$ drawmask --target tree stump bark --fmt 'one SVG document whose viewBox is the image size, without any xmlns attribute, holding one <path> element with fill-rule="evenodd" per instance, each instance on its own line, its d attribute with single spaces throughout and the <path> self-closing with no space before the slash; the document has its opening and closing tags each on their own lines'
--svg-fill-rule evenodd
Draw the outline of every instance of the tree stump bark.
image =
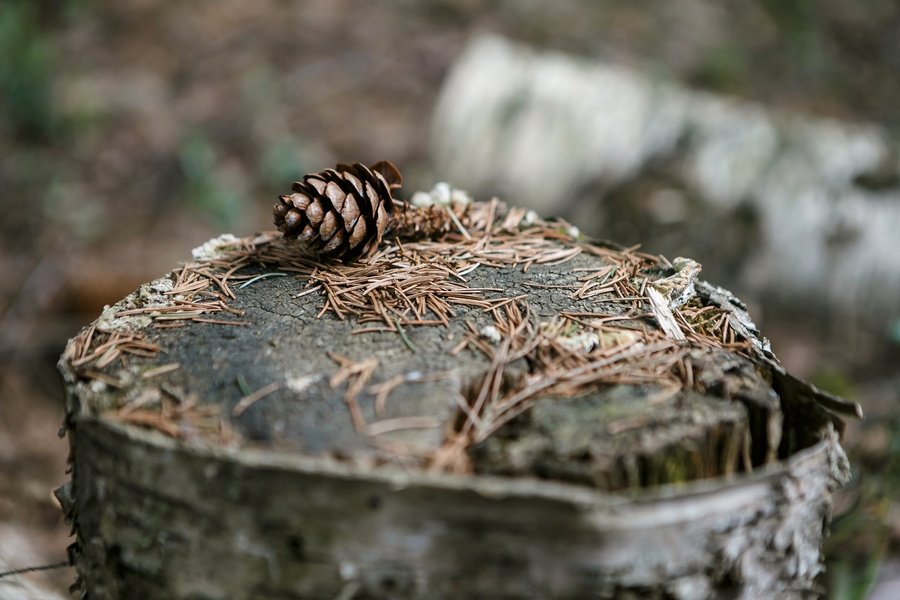
<svg viewBox="0 0 900 600">
<path fill-rule="evenodd" d="M 848 478 L 848 464 L 839 444 L 840 413 L 858 414 L 859 409 L 792 377 L 777 364 L 736 297 L 695 278 L 700 265 L 581 239 L 564 223 L 551 223 L 495 202 L 474 205 L 465 227 L 438 240 L 388 244 L 367 265 L 323 262 L 271 234 L 241 240 L 224 236 L 196 250 L 194 261 L 124 298 L 70 342 L 59 364 L 67 390 L 66 430 L 71 443 L 72 480 L 58 492 L 77 537 L 70 551 L 85 598 L 132 598 L 802 598 L 813 597 L 834 489 Z"/>
</svg>

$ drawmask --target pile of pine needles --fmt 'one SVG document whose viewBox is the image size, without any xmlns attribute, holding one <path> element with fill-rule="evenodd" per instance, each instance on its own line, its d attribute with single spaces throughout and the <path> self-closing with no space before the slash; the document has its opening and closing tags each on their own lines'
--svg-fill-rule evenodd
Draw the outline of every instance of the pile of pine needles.
<svg viewBox="0 0 900 600">
<path fill-rule="evenodd" d="M 421 326 L 450 327 L 455 305 L 479 308 L 493 316 L 493 326 L 479 329 L 470 323 L 467 336 L 450 351 L 455 354 L 467 349 L 483 354 L 490 363 L 480 384 L 460 406 L 462 417 L 447 427 L 444 446 L 422 459 L 433 471 L 471 472 L 466 448 L 483 440 L 531 406 L 537 397 L 573 397 L 610 384 L 656 384 L 666 399 L 694 383 L 687 353 L 698 346 L 716 347 L 751 355 L 752 341 L 741 338 L 729 324 L 729 310 L 704 303 L 687 287 L 693 280 L 678 282 L 678 271 L 667 259 L 607 243 L 585 241 L 568 222 L 542 220 L 522 208 L 508 208 L 496 200 L 473 204 L 454 230 L 439 238 L 404 243 L 390 238 L 368 262 L 347 264 L 310 255 L 302 247 L 273 233 L 224 242 L 212 257 L 189 262 L 170 276 L 171 285 L 155 299 L 134 307 L 134 301 L 115 313 L 117 318 L 147 317 L 156 329 L 183 327 L 189 322 L 233 326 L 249 326 L 241 311 L 228 306 L 240 289 L 269 276 L 294 276 L 305 285 L 293 298 L 315 295 L 322 302 L 317 313 L 358 324 L 353 333 L 391 332 L 416 351 L 404 330 Z M 470 287 L 467 277 L 478 269 L 529 269 L 536 265 L 560 266 L 583 254 L 599 258 L 602 266 L 578 269 L 577 283 L 565 286 L 525 283 L 533 288 L 558 288 L 573 301 L 590 302 L 597 312 L 563 312 L 550 323 L 538 323 L 529 310 L 528 293 L 507 297 L 500 288 Z M 159 351 L 159 346 L 145 341 L 146 332 L 102 330 L 96 324 L 81 333 L 70 346 L 67 358 L 83 377 L 116 386 L 121 383 L 107 371 L 117 364 L 127 366 L 127 356 L 148 357 Z M 118 409 L 119 420 L 150 426 L 170 435 L 179 435 L 185 429 L 215 431 L 233 438 L 229 428 L 208 426 L 206 413 L 189 420 L 198 403 L 159 402 L 155 417 L 131 401 Z M 348 383 L 346 400 L 356 430 L 371 433 L 355 401 L 377 368 L 377 362 L 355 362 L 333 355 L 340 368 L 331 381 L 333 387 Z M 524 357 L 530 366 L 528 376 L 512 390 L 503 384 L 505 368 Z M 380 405 L 391 388 L 386 381 L 367 388 L 380 396 Z M 242 410 L 266 394 L 248 392 L 239 404 Z M 164 365 L 160 373 L 179 368 L 175 365 Z M 174 416 L 182 426 L 171 425 Z"/>
</svg>

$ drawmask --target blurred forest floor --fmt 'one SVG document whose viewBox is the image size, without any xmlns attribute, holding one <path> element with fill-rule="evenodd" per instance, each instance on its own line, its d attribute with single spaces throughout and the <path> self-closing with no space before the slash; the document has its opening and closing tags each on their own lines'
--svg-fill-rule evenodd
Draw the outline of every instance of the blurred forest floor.
<svg viewBox="0 0 900 600">
<path fill-rule="evenodd" d="M 392 160 L 406 175 L 406 196 L 441 177 L 428 156 L 430 118 L 443 78 L 465 43 L 476 33 L 495 31 L 538 47 L 557 49 L 666 76 L 691 86 L 805 114 L 876 123 L 900 134 L 900 4 L 887 0 L 714 2 L 710 0 L 654 0 L 640 3 L 492 0 L 402 0 L 390 3 L 342 0 L 160 3 L 147 0 L 5 0 L 0 6 L 0 555 L 22 566 L 63 561 L 69 534 L 50 491 L 65 481 L 66 441 L 55 437 L 62 420 L 62 392 L 54 364 L 68 338 L 99 315 L 100 310 L 188 257 L 191 248 L 226 230 L 241 236 L 270 228 L 270 205 L 299 176 L 344 161 Z M 836 518 L 828 548 L 829 574 L 823 581 L 834 598 L 861 598 L 873 577 L 890 587 L 900 552 L 900 418 L 896 344 L 874 340 L 879 359 L 861 361 L 858 345 L 826 332 L 834 329 L 770 314 L 757 319 L 785 365 L 796 374 L 863 404 L 869 419 L 849 428 L 847 442 L 858 477 L 837 499 Z M 33 576 L 61 591 L 73 580 L 70 568 Z"/>
</svg>

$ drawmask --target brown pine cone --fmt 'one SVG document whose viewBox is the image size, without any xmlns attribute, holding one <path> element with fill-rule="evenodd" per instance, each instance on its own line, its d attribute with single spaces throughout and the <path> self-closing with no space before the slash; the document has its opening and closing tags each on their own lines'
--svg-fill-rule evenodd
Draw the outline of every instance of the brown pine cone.
<svg viewBox="0 0 900 600">
<path fill-rule="evenodd" d="M 388 231 L 394 236 L 413 240 L 441 236 L 461 227 L 469 208 L 468 202 L 451 202 L 451 206 L 440 201 L 436 204 L 412 207 L 391 197 L 391 190 L 400 186 L 402 178 L 395 166 L 387 161 L 382 160 L 369 167 L 356 162 L 352 165 L 338 164 L 336 168 L 304 176 L 303 181 L 293 183 L 294 194 L 280 196 L 280 202 L 273 207 L 274 222 L 287 238 L 298 238 L 310 249 L 324 256 L 350 261 L 373 254 Z"/>
<path fill-rule="evenodd" d="M 336 168 L 304 176 L 303 181 L 293 183 L 293 194 L 280 196 L 280 202 L 273 207 L 274 223 L 286 238 L 298 238 L 311 249 L 323 255 L 348 261 L 371 254 L 379 245 L 388 227 L 395 208 L 395 202 L 391 196 L 391 189 L 401 186 L 402 178 L 396 167 L 388 161 L 382 160 L 369 167 L 356 162 L 352 165 L 338 164 Z"/>
</svg>

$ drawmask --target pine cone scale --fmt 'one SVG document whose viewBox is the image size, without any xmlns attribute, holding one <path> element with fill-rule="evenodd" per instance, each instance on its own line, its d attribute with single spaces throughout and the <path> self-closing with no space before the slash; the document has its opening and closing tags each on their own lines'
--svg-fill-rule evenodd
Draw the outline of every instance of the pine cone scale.
<svg viewBox="0 0 900 600">
<path fill-rule="evenodd" d="M 302 216 L 297 210 L 292 210 L 288 211 L 284 218 L 284 221 L 287 227 L 293 228 L 297 226 L 302 220 Z"/>
<path fill-rule="evenodd" d="M 344 220 L 347 229 L 352 230 L 354 229 L 361 215 L 359 206 L 356 201 L 352 196 L 348 196 L 340 210 L 342 216 Z"/>
<path fill-rule="evenodd" d="M 324 196 L 330 200 L 334 209 L 339 210 L 343 203 L 346 193 L 336 182 L 332 181 L 326 185 Z"/>
<path fill-rule="evenodd" d="M 381 176 L 381 178 L 389 189 L 400 186 L 402 182 L 402 177 L 397 169 L 393 164 L 386 160 L 381 160 L 372 165 L 370 169 L 372 172 Z"/>
<path fill-rule="evenodd" d="M 290 200 L 292 205 L 300 211 L 304 211 L 308 208 L 310 201 L 309 197 L 303 194 L 295 193 L 290 196 Z"/>
<path fill-rule="evenodd" d="M 308 179 L 304 182 L 295 182 L 293 185 L 293 189 L 299 192 L 303 191 L 309 194 L 323 194 L 327 185 L 327 182 L 315 176 L 308 176 Z"/>
<path fill-rule="evenodd" d="M 349 246 L 352 248 L 356 247 L 366 238 L 367 228 L 366 220 L 363 218 L 359 218 L 354 226 L 349 242 Z"/>
<path fill-rule="evenodd" d="M 314 240 L 317 235 L 317 232 L 311 225 L 307 224 L 303 230 L 299 235 L 298 238 L 301 242 L 308 243 Z"/>
<path fill-rule="evenodd" d="M 356 193 L 360 195 L 363 194 L 362 184 L 360 180 L 354 175 L 347 171 L 344 175 L 345 180 L 349 182 L 354 188 Z"/>
<path fill-rule="evenodd" d="M 375 227 L 376 229 L 376 244 L 380 244 L 383 238 L 383 234 L 387 228 L 389 220 L 389 215 L 387 210 L 381 210 L 381 205 L 379 205 L 379 210 L 376 211 Z"/>
<path fill-rule="evenodd" d="M 318 228 L 321 224 L 324 218 L 324 210 L 321 202 L 318 198 L 311 201 L 305 211 L 305 215 L 310 224 L 315 228 Z"/>
<path fill-rule="evenodd" d="M 338 231 L 338 226 L 336 212 L 330 211 L 325 213 L 322 222 L 319 226 L 319 235 L 323 243 L 329 243 Z"/>
</svg>

